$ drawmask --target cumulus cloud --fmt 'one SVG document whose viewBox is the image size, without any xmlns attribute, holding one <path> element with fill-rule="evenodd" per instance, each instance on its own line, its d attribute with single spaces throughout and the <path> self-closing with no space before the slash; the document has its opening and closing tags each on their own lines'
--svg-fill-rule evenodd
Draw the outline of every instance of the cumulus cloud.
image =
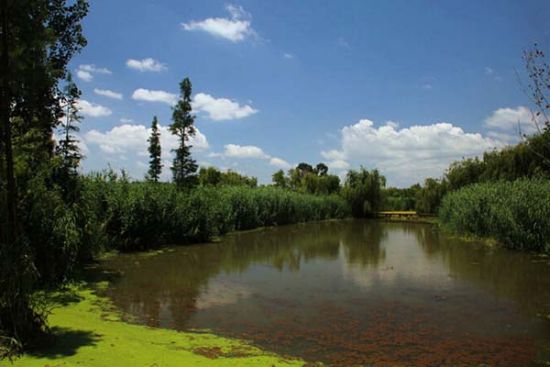
<svg viewBox="0 0 550 367">
<path fill-rule="evenodd" d="M 519 127 L 523 133 L 532 133 L 537 130 L 536 123 L 540 126 L 543 122 L 542 119 L 536 119 L 532 112 L 529 108 L 522 106 L 514 108 L 500 108 L 494 111 L 490 116 L 485 119 L 484 124 L 487 128 L 494 129 L 513 131 L 517 132 Z"/>
<path fill-rule="evenodd" d="M 256 146 L 248 145 L 244 146 L 233 144 L 228 144 L 224 146 L 224 151 L 223 155 L 226 157 L 237 158 L 251 158 L 264 159 L 268 159 L 271 157 L 265 153 L 262 149 Z"/>
<path fill-rule="evenodd" d="M 500 140 L 476 133 L 467 133 L 461 128 L 450 123 L 443 122 L 427 125 L 416 125 L 401 129 L 394 123 L 389 123 L 376 127 L 371 120 L 365 119 L 341 129 L 340 149 L 322 151 L 321 155 L 325 158 L 331 160 L 328 167 L 345 169 L 352 165 L 357 167 L 363 165 L 368 168 L 378 168 L 389 178 L 389 184 L 396 185 L 408 185 L 422 180 L 427 177 L 439 177 L 452 161 L 481 154 L 485 151 L 500 147 L 505 144 Z"/>
<path fill-rule="evenodd" d="M 114 99 L 121 100 L 123 99 L 123 97 L 121 93 L 116 92 L 106 89 L 101 89 L 95 88 L 93 92 L 99 95 Z"/>
<path fill-rule="evenodd" d="M 287 169 L 291 168 L 291 164 L 281 158 L 269 155 L 261 147 L 251 145 L 226 144 L 224 148 L 223 152 L 212 152 L 207 155 L 211 158 L 220 158 L 224 160 L 228 158 L 239 159 L 249 159 L 260 160 L 265 162 L 272 166 L 283 169 Z"/>
<path fill-rule="evenodd" d="M 231 120 L 239 119 L 247 117 L 259 111 L 248 105 L 242 105 L 235 101 L 225 98 L 217 98 L 205 93 L 198 93 L 193 97 L 192 104 L 193 111 L 199 113 L 203 113 L 209 118 L 216 121 Z M 162 102 L 173 106 L 178 100 L 178 95 L 160 90 L 151 90 L 140 88 L 133 91 L 132 98 L 136 100 L 151 102 Z"/>
<path fill-rule="evenodd" d="M 86 71 L 82 70 L 77 70 L 76 73 L 77 77 L 82 80 L 88 82 L 92 80 L 93 78 L 92 74 Z"/>
<path fill-rule="evenodd" d="M 105 74 L 109 75 L 113 73 L 109 70 L 110 69 L 97 67 L 95 65 L 91 64 L 83 64 L 79 66 L 79 69 L 82 70 L 92 73 L 99 74 Z"/>
<path fill-rule="evenodd" d="M 346 161 L 342 159 L 335 159 L 337 160 L 332 160 L 327 162 L 327 166 L 332 169 L 343 170 L 348 169 L 350 166 L 350 164 Z"/>
<path fill-rule="evenodd" d="M 291 168 L 291 165 L 286 161 L 280 158 L 276 157 L 272 157 L 271 159 L 270 157 L 269 163 L 270 165 L 283 169 L 287 169 Z"/>
<path fill-rule="evenodd" d="M 108 108 L 104 106 L 97 104 L 91 103 L 85 100 L 79 100 L 77 104 L 79 111 L 83 116 L 94 117 L 102 117 L 111 115 L 112 111 Z"/>
<path fill-rule="evenodd" d="M 194 110 L 198 112 L 203 112 L 207 114 L 210 119 L 217 121 L 239 119 L 247 117 L 258 112 L 257 110 L 248 105 L 241 105 L 236 102 L 226 98 L 216 98 L 208 94 L 203 93 L 199 93 L 194 96 L 192 105 Z"/>
<path fill-rule="evenodd" d="M 113 73 L 108 69 L 106 68 L 99 68 L 92 64 L 82 64 L 77 68 L 76 73 L 77 77 L 82 80 L 88 82 L 92 80 L 93 80 L 94 73 L 95 74 L 104 74 L 109 75 Z"/>
<path fill-rule="evenodd" d="M 140 60 L 132 59 L 128 59 L 126 63 L 127 67 L 142 72 L 148 71 L 153 72 L 158 72 L 166 70 L 166 66 L 158 61 L 151 58 L 147 58 Z"/>
<path fill-rule="evenodd" d="M 241 6 L 227 5 L 226 10 L 230 16 L 229 18 L 209 18 L 199 21 L 189 21 L 191 22 L 181 24 L 182 28 L 187 31 L 202 31 L 214 36 L 228 40 L 232 42 L 239 42 L 244 40 L 248 37 L 252 36 L 256 34 L 251 25 L 251 15 L 245 11 Z"/>
<path fill-rule="evenodd" d="M 101 132 L 97 130 L 91 130 L 84 135 L 84 139 L 88 144 L 98 146 L 103 153 L 112 154 L 123 154 L 130 153 L 139 156 L 147 156 L 148 140 L 151 133 L 151 129 L 141 124 L 124 124 L 113 127 L 110 131 Z M 172 154 L 171 150 L 178 146 L 178 141 L 177 137 L 170 133 L 167 126 L 158 125 L 161 136 L 162 155 L 163 159 L 169 160 Z M 203 150 L 209 147 L 206 137 L 197 129 L 195 136 L 190 139 L 190 143 L 195 150 Z"/>
<path fill-rule="evenodd" d="M 134 91 L 132 95 L 132 99 L 150 102 L 160 102 L 172 105 L 176 103 L 178 96 L 175 94 L 160 90 L 151 90 L 140 88 Z"/>
</svg>

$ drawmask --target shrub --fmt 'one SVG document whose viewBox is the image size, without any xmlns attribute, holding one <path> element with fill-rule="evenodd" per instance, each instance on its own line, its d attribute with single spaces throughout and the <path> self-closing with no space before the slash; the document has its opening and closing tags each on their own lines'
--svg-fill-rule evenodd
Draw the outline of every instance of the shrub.
<svg viewBox="0 0 550 367">
<path fill-rule="evenodd" d="M 439 216 L 443 225 L 451 230 L 479 236 L 488 236 L 494 238 L 509 248 L 532 251 L 545 252 L 550 252 L 550 181 L 539 179 L 523 179 L 511 182 L 498 182 L 475 184 L 450 193 L 445 196 L 439 211 Z"/>
</svg>

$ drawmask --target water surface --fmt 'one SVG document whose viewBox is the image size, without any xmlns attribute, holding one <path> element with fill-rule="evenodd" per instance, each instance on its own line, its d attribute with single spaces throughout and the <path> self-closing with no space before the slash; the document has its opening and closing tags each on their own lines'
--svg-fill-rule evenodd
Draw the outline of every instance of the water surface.
<svg viewBox="0 0 550 367">
<path fill-rule="evenodd" d="M 219 243 L 176 247 L 156 255 L 131 254 L 117 256 L 105 262 L 104 266 L 120 273 L 107 294 L 132 320 L 152 326 L 179 330 L 209 329 L 218 334 L 246 339 L 265 349 L 286 355 L 336 365 L 478 366 L 484 364 L 498 366 L 534 366 L 550 359 L 550 284 L 550 267 L 545 260 L 528 254 L 493 248 L 444 236 L 431 225 L 357 220 L 286 226 L 228 235 Z"/>
</svg>

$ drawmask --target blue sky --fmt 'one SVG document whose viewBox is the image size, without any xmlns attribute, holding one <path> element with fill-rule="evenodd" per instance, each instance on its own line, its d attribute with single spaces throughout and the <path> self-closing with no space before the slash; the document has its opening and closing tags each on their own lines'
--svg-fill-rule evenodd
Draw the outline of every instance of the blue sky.
<svg viewBox="0 0 550 367">
<path fill-rule="evenodd" d="M 197 162 L 256 176 L 267 184 L 273 171 L 303 162 L 326 162 L 334 173 L 342 175 L 351 167 L 379 168 L 392 186 L 407 186 L 428 176 L 439 177 L 450 162 L 517 141 L 517 122 L 528 132 L 532 125 L 529 116 L 529 100 L 522 91 L 515 71 L 526 82 L 521 52 L 537 41 L 544 50 L 550 50 L 550 2 L 546 1 L 304 1 L 124 1 L 90 0 L 90 14 L 83 23 L 88 45 L 72 62 L 71 69 L 83 92 L 81 107 L 85 117 L 80 135 L 85 156 L 84 171 L 99 170 L 107 167 L 124 168 L 135 178 L 143 177 L 148 163 L 146 138 L 153 115 L 157 115 L 162 126 L 170 124 L 171 104 L 177 95 L 179 82 L 188 75 L 193 83 L 196 124 L 200 132 L 195 139 L 193 152 Z M 170 178 L 170 150 L 176 141 L 163 129 L 164 178 Z"/>
</svg>

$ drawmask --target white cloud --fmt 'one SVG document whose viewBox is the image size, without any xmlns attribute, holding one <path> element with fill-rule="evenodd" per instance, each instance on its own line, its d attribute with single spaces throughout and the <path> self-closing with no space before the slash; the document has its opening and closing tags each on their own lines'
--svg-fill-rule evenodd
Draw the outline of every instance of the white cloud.
<svg viewBox="0 0 550 367">
<path fill-rule="evenodd" d="M 288 162 L 280 158 L 275 157 L 271 157 L 269 163 L 270 165 L 283 169 L 289 169 L 291 166 Z"/>
<path fill-rule="evenodd" d="M 227 5 L 226 10 L 230 13 L 230 18 L 209 18 L 199 21 L 189 21 L 191 22 L 181 24 L 182 28 L 187 31 L 202 31 L 210 34 L 216 37 L 223 38 L 235 42 L 239 42 L 244 40 L 248 37 L 256 34 L 251 25 L 251 17 L 249 13 L 245 12 L 242 7 L 233 5 Z"/>
<path fill-rule="evenodd" d="M 501 130 L 505 130 L 518 132 L 518 127 L 521 127 L 522 133 L 532 133 L 536 131 L 536 127 L 535 120 L 540 124 L 544 121 L 541 119 L 536 120 L 530 109 L 524 106 L 520 106 L 515 108 L 500 108 L 496 110 L 488 117 L 484 120 L 484 125 L 489 128 L 493 128 Z"/>
<path fill-rule="evenodd" d="M 109 154 L 134 154 L 138 156 L 147 156 L 148 139 L 151 133 L 151 129 L 141 124 L 124 124 L 113 127 L 110 131 L 102 132 L 93 129 L 84 135 L 86 143 L 98 146 L 102 152 Z M 178 138 L 170 133 L 167 126 L 159 125 L 162 154 L 163 159 L 170 160 L 172 156 L 171 150 L 178 146 Z M 209 148 L 209 144 L 205 136 L 197 129 L 195 136 L 191 138 L 189 142 L 195 150 L 204 150 Z"/>
<path fill-rule="evenodd" d="M 79 66 L 79 69 L 82 70 L 92 73 L 99 74 L 104 74 L 111 75 L 112 73 L 109 69 L 105 68 L 99 68 L 92 64 L 83 64 Z"/>
<path fill-rule="evenodd" d="M 78 100 L 77 106 L 80 112 L 83 116 L 96 117 L 102 117 L 111 115 L 112 111 L 108 108 L 104 106 L 92 103 L 85 100 Z"/>
<path fill-rule="evenodd" d="M 287 169 L 291 167 L 291 164 L 281 158 L 272 156 L 263 151 L 263 149 L 257 146 L 249 145 L 228 144 L 224 146 L 224 151 L 220 153 L 218 152 L 212 152 L 208 154 L 208 157 L 213 158 L 220 158 L 224 160 L 228 158 L 241 159 L 250 159 L 261 160 L 268 163 L 273 166 L 283 169 Z M 233 162 L 234 167 L 237 163 Z"/>
<path fill-rule="evenodd" d="M 76 73 L 77 77 L 82 80 L 88 82 L 92 80 L 93 78 L 92 74 L 86 71 L 82 70 L 77 70 Z"/>
<path fill-rule="evenodd" d="M 252 146 L 250 145 L 244 146 L 233 144 L 229 144 L 224 146 L 224 153 L 223 153 L 225 157 L 238 158 L 251 158 L 264 159 L 268 159 L 271 157 L 265 153 L 262 149 L 256 146 Z"/>
<path fill-rule="evenodd" d="M 76 73 L 77 77 L 82 80 L 88 82 L 92 80 L 93 80 L 93 75 L 96 74 L 104 74 L 109 75 L 113 73 L 108 69 L 106 68 L 99 68 L 92 64 L 82 64 L 77 68 Z"/>
<path fill-rule="evenodd" d="M 351 166 L 350 165 L 347 161 L 341 159 L 338 159 L 330 161 L 327 162 L 327 166 L 332 169 L 347 169 Z"/>
<path fill-rule="evenodd" d="M 294 55 L 289 53 L 284 53 L 283 56 L 285 59 L 293 59 L 294 57 Z"/>
<path fill-rule="evenodd" d="M 379 168 L 383 174 L 387 176 L 391 185 L 408 185 L 422 180 L 427 177 L 440 177 L 452 161 L 481 154 L 485 151 L 505 145 L 502 141 L 489 137 L 485 137 L 478 133 L 467 133 L 462 128 L 444 122 L 427 125 L 416 125 L 405 128 L 399 129 L 395 123 L 388 123 L 382 126 L 376 127 L 372 121 L 365 119 L 355 124 L 344 127 L 341 131 L 341 147 L 337 150 L 322 151 L 320 155 L 331 160 L 328 164 L 331 168 L 347 168 L 348 165 L 356 167 L 362 165 L 368 168 Z"/>
<path fill-rule="evenodd" d="M 494 73 L 494 69 L 491 69 L 493 68 L 487 66 L 487 67 L 484 68 L 485 74 L 488 75 L 492 75 Z"/>
<path fill-rule="evenodd" d="M 216 98 L 208 94 L 202 93 L 198 93 L 193 97 L 192 106 L 194 112 L 205 113 L 211 119 L 216 121 L 240 119 L 251 115 L 259 111 L 248 105 L 241 105 L 237 102 L 231 100 L 227 98 Z M 140 88 L 134 91 L 132 95 L 132 99 L 150 102 L 160 102 L 173 105 L 178 101 L 178 95 L 160 90 L 151 90 Z"/>
<path fill-rule="evenodd" d="M 344 152 L 333 149 L 333 150 L 326 151 L 322 151 L 321 154 L 325 159 L 332 160 L 344 160 L 345 158 L 345 154 Z"/>
<path fill-rule="evenodd" d="M 122 94 L 117 92 L 112 91 L 107 89 L 101 89 L 95 88 L 93 92 L 99 95 L 114 99 L 122 100 L 123 98 Z"/>
<path fill-rule="evenodd" d="M 244 118 L 259 112 L 247 104 L 242 106 L 238 103 L 226 98 L 216 98 L 208 94 L 203 93 L 199 93 L 194 96 L 192 105 L 194 110 L 198 112 L 203 112 L 207 114 L 209 118 L 216 121 L 238 119 Z"/>
<path fill-rule="evenodd" d="M 123 118 L 125 117 L 121 118 L 120 117 L 120 122 L 122 123 L 129 124 L 127 123 L 132 123 L 133 121 L 133 119 L 127 118 Z"/>
<path fill-rule="evenodd" d="M 154 72 L 158 72 L 166 70 L 166 66 L 158 61 L 151 58 L 148 58 L 140 60 L 132 59 L 128 59 L 126 63 L 127 67 L 136 70 L 143 72 L 148 71 Z"/>
<path fill-rule="evenodd" d="M 151 90 L 140 88 L 134 91 L 132 95 L 132 99 L 150 102 L 160 102 L 165 103 L 171 105 L 175 104 L 177 100 L 177 95 L 165 91 L 159 90 Z"/>
</svg>

